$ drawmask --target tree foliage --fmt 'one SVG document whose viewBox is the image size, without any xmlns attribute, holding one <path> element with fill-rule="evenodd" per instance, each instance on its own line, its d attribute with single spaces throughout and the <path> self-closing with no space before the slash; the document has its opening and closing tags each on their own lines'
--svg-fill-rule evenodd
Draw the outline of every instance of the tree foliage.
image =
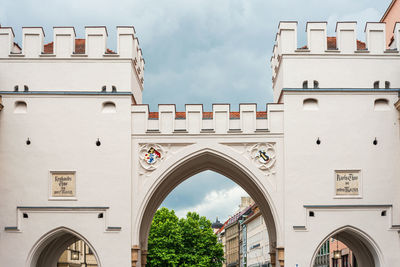
<svg viewBox="0 0 400 267">
<path fill-rule="evenodd" d="M 154 267 L 157 266 L 182 266 L 187 267 L 191 266 L 210 267 L 218 267 L 222 266 L 223 258 L 223 249 L 221 244 L 217 242 L 217 238 L 211 227 L 211 222 L 203 216 L 199 216 L 196 212 L 189 212 L 185 218 L 178 219 L 174 211 L 166 208 L 161 208 L 156 213 L 153 219 L 150 231 L 148 245 L 148 266 Z"/>
</svg>

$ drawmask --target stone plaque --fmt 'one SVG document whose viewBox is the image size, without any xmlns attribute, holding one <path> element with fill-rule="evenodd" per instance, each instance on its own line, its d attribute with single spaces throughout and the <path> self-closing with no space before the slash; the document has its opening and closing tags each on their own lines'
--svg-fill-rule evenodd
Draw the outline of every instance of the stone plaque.
<svg viewBox="0 0 400 267">
<path fill-rule="evenodd" d="M 75 189 L 76 181 L 75 176 L 75 172 L 52 172 L 51 175 L 51 196 L 54 197 L 75 197 L 76 195 Z"/>
<path fill-rule="evenodd" d="M 360 171 L 358 170 L 347 170 L 345 171 L 335 171 L 335 181 L 336 195 L 339 196 L 355 196 L 360 195 Z"/>
</svg>

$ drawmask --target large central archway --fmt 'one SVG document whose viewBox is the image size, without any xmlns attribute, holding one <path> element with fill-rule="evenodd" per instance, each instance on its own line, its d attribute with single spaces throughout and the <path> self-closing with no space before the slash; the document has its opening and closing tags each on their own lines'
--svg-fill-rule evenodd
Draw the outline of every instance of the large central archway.
<svg viewBox="0 0 400 267">
<path fill-rule="evenodd" d="M 153 216 L 160 205 L 170 192 L 181 183 L 190 177 L 205 170 L 211 170 L 225 176 L 235 182 L 245 190 L 258 205 L 266 223 L 270 240 L 270 245 L 271 261 L 275 261 L 275 255 L 277 251 L 277 242 L 280 233 L 278 219 L 278 215 L 270 195 L 262 179 L 266 179 L 264 175 L 256 176 L 244 162 L 240 162 L 232 157 L 211 148 L 206 148 L 175 159 L 174 164 L 170 164 L 169 168 L 159 175 L 153 185 L 147 193 L 141 208 L 141 212 L 139 213 L 140 223 L 139 231 L 140 247 L 142 251 L 147 250 L 148 236 Z M 283 248 L 280 247 L 281 254 L 283 255 Z M 283 256 L 279 258 L 283 264 Z"/>
</svg>

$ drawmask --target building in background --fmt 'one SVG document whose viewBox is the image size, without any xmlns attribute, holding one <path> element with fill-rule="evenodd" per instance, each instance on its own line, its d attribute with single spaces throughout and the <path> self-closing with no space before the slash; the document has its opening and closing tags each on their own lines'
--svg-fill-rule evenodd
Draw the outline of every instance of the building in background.
<svg viewBox="0 0 400 267">
<path fill-rule="evenodd" d="M 338 240 L 334 238 L 330 238 L 325 242 L 323 243 L 317 256 L 314 263 L 314 267 L 358 267 L 356 258 L 354 254 L 345 244 Z"/>
<path fill-rule="evenodd" d="M 257 204 L 253 204 L 251 208 L 252 211 L 245 221 L 244 219 L 243 228 L 245 231 L 247 236 L 246 237 L 247 242 L 243 245 L 243 249 L 246 256 L 245 262 L 248 267 L 270 267 L 269 244 L 269 240 L 267 228 L 264 220 Z"/>
<path fill-rule="evenodd" d="M 226 220 L 222 227 L 215 233 L 217 235 L 218 241 L 218 242 L 222 244 L 224 252 L 224 257 L 225 261 L 223 263 L 222 267 L 226 267 L 226 249 L 226 243 L 225 228 L 227 225 L 229 220 L 230 219 Z"/>
<path fill-rule="evenodd" d="M 237 213 L 229 219 L 225 227 L 225 237 L 226 243 L 224 249 L 225 253 L 226 267 L 241 266 L 242 259 L 242 255 L 241 250 L 243 237 L 242 233 L 242 229 L 241 225 L 244 220 L 252 211 L 251 206 L 247 205 L 255 202 L 249 197 L 241 197 L 241 203 L 239 206 L 239 212 Z"/>
<path fill-rule="evenodd" d="M 96 267 L 98 266 L 94 255 L 90 248 L 86 245 L 84 241 L 78 240 L 67 248 L 62 254 L 57 263 L 57 267 Z"/>
<path fill-rule="evenodd" d="M 386 43 L 387 47 L 392 47 L 392 46 L 394 39 L 394 31 L 396 22 L 400 22 L 400 1 L 396 0 L 392 0 L 391 4 L 389 6 L 380 21 L 386 23 L 386 30 L 385 28 L 386 34 Z"/>
<path fill-rule="evenodd" d="M 221 223 L 218 219 L 218 217 L 217 217 L 215 222 L 211 224 L 213 225 L 211 226 L 214 232 L 215 235 L 221 228 L 222 228 L 224 224 Z"/>
</svg>

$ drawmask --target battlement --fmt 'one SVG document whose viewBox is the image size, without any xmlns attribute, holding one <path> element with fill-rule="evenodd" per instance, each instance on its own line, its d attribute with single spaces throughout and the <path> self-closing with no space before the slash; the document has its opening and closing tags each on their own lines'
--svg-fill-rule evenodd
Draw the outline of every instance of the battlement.
<svg viewBox="0 0 400 267">
<path fill-rule="evenodd" d="M 299 48 L 297 40 L 297 33 L 298 27 L 297 22 L 280 22 L 271 59 L 271 64 L 273 75 L 273 80 L 275 79 L 280 66 L 282 55 L 286 54 L 303 55 L 352 55 L 363 56 L 372 55 L 376 56 L 383 55 L 398 55 L 400 48 L 400 23 L 397 23 L 394 31 L 394 41 L 389 49 L 386 49 L 385 32 L 385 23 L 373 22 L 366 23 L 365 30 L 365 45 L 357 39 L 357 22 L 337 22 L 336 27 L 336 37 L 327 37 L 327 22 L 308 22 L 306 26 L 307 42 L 306 46 Z"/>
<path fill-rule="evenodd" d="M 97 92 L 101 93 L 112 92 L 131 92 L 135 103 L 141 103 L 144 79 L 144 59 L 135 30 L 133 26 L 117 26 L 117 43 L 115 52 L 107 48 L 108 30 L 103 26 L 87 26 L 85 30 L 85 39 L 77 39 L 74 27 L 53 27 L 53 41 L 44 45 L 45 33 L 42 27 L 22 27 L 22 47 L 14 42 L 15 33 L 11 27 L 0 27 L 0 91 L 40 91 L 55 92 L 66 91 Z"/>
<path fill-rule="evenodd" d="M 230 104 L 213 104 L 212 108 L 212 112 L 204 112 L 202 104 L 186 104 L 184 112 L 176 112 L 176 105 L 160 104 L 158 112 L 149 112 L 149 105 L 132 105 L 132 130 L 134 134 L 146 134 L 150 133 L 159 134 L 224 134 L 247 133 L 249 134 L 274 132 L 275 133 L 282 133 L 283 129 L 283 105 L 275 104 L 268 104 L 266 111 L 257 112 L 257 108 L 256 104 L 240 104 L 239 112 L 230 112 Z"/>
<path fill-rule="evenodd" d="M 22 27 L 22 47 L 16 49 L 14 41 L 15 34 L 11 27 L 0 27 L 0 59 L 9 58 L 42 58 L 46 59 L 51 58 L 61 58 L 65 59 L 70 58 L 90 59 L 113 58 L 124 58 L 133 60 L 140 80 L 143 80 L 143 74 L 145 62 L 140 48 L 138 39 L 135 35 L 136 33 L 133 26 L 117 26 L 117 49 L 116 53 L 112 53 L 106 47 L 108 35 L 107 28 L 103 26 L 87 26 L 85 29 L 84 51 L 76 51 L 76 47 L 75 43 L 76 37 L 76 33 L 74 27 L 53 27 L 53 39 L 51 53 L 45 50 L 45 46 L 44 41 L 45 33 L 42 27 Z"/>
</svg>

